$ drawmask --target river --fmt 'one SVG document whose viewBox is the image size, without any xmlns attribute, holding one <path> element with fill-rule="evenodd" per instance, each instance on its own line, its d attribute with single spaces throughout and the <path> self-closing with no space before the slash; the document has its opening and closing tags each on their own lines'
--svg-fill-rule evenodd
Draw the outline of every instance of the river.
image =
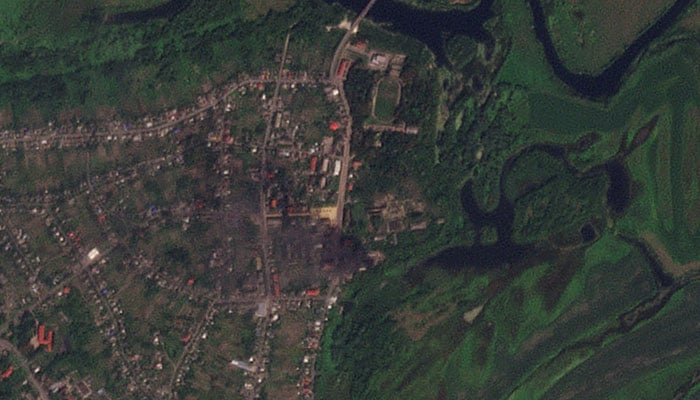
<svg viewBox="0 0 700 400">
<path fill-rule="evenodd" d="M 485 0 L 477 7 L 470 11 L 434 12 L 414 9 L 394 0 L 383 0 L 376 3 L 367 16 L 375 22 L 387 24 L 390 29 L 421 41 L 434 53 L 438 65 L 448 65 L 444 47 L 445 40 L 457 34 L 470 36 L 476 40 L 487 43 L 491 41 L 491 33 L 483 27 L 485 22 L 495 16 L 492 10 L 493 0 Z M 622 82 L 631 65 L 652 41 L 664 33 L 694 0 L 678 0 L 653 24 L 645 31 L 617 58 L 599 75 L 576 74 L 567 69 L 557 53 L 546 26 L 546 19 L 539 0 L 528 0 L 532 14 L 536 37 L 544 47 L 546 59 L 557 77 L 581 96 L 588 98 L 601 99 L 609 98 L 618 92 Z M 357 12 L 365 5 L 366 0 L 325 0 L 329 3 L 338 3 Z"/>
<path fill-rule="evenodd" d="M 485 22 L 494 16 L 491 7 L 494 0 L 484 0 L 474 9 L 470 11 L 460 11 L 436 12 L 411 8 L 403 3 L 392 0 L 381 0 L 376 3 L 369 12 L 367 17 L 375 22 L 389 25 L 390 29 L 423 42 L 435 56 L 439 66 L 449 64 L 444 49 L 444 40 L 458 34 L 469 36 L 478 41 L 485 42 L 491 40 L 491 34 L 483 26 Z M 364 0 L 327 0 L 328 3 L 338 3 L 359 13 L 368 1 Z"/>
</svg>

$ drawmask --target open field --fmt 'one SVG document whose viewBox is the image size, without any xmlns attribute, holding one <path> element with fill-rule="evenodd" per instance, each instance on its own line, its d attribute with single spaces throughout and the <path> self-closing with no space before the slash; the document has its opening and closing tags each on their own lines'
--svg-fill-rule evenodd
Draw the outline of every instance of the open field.
<svg viewBox="0 0 700 400">
<path fill-rule="evenodd" d="M 559 398 L 670 398 L 684 387 L 697 371 L 697 312 L 682 305 L 694 300 L 697 283 L 681 288 L 660 272 L 658 258 L 684 283 L 697 263 L 700 244 L 697 213 L 699 190 L 697 152 L 698 54 L 693 41 L 670 44 L 670 37 L 661 37 L 630 71 L 617 94 L 601 103 L 577 98 L 554 77 L 530 28 L 530 14 L 525 3 L 505 1 L 502 27 L 512 41 L 508 54 L 484 103 L 459 102 L 436 141 L 434 158 L 423 160 L 424 176 L 437 187 L 443 200 L 450 198 L 466 250 L 438 253 L 448 241 L 436 230 L 423 237 L 411 234 L 397 235 L 396 245 L 369 243 L 387 253 L 384 265 L 355 278 L 342 295 L 343 315 L 333 314 L 324 342 L 317 392 L 319 397 L 345 399 L 503 398 L 520 399 Z M 488 216 L 468 210 L 460 215 L 459 201 L 449 189 L 470 182 L 479 209 L 498 210 L 494 218 L 513 215 L 513 223 L 507 225 L 513 241 L 527 245 L 517 248 L 471 244 L 469 218 L 482 230 L 494 230 Z M 411 141 L 382 137 L 384 147 L 371 155 L 384 154 L 383 165 L 372 164 L 373 171 L 389 171 L 411 165 L 399 153 L 421 154 Z M 616 211 L 612 198 L 619 184 L 630 190 L 625 207 Z M 631 178 L 628 184 L 607 169 L 614 158 Z M 625 27 L 633 38 L 642 29 L 644 14 Z M 558 156 L 524 148 L 539 144 Z M 489 257 L 505 258 L 490 267 L 483 265 Z M 508 207 L 497 207 L 500 201 L 508 200 Z"/>
<path fill-rule="evenodd" d="M 391 121 L 395 115 L 396 107 L 399 104 L 401 95 L 401 87 L 399 81 L 391 77 L 386 77 L 378 81 L 373 100 L 373 114 L 381 121 Z"/>
<path fill-rule="evenodd" d="M 459 9 L 468 10 L 478 5 L 480 2 L 473 0 L 399 0 L 399 1 L 416 8 L 439 11 L 445 11 L 455 9 Z"/>
<path fill-rule="evenodd" d="M 359 281 L 347 301 L 353 310 L 343 323 L 334 329 L 332 354 L 346 356 L 334 359 L 340 381 L 347 378 L 347 361 L 377 366 L 371 376 L 355 375 L 355 379 L 367 379 L 365 384 L 351 384 L 351 395 L 343 398 L 359 397 L 386 398 L 385 392 L 407 398 L 462 397 L 503 398 L 522 385 L 529 385 L 530 373 L 543 369 L 546 379 L 556 383 L 559 371 L 548 370 L 547 364 L 556 358 L 561 349 L 592 340 L 617 324 L 617 317 L 655 294 L 656 285 L 643 255 L 613 236 L 605 236 L 588 250 L 562 254 L 552 263 L 535 265 L 519 271 L 471 272 L 469 267 L 455 275 L 446 272 L 438 265 L 417 267 L 405 277 L 365 276 Z M 377 299 L 372 285 L 380 285 L 382 296 L 399 296 L 391 301 Z M 479 309 L 480 304 L 485 306 L 479 311 L 465 319 L 468 312 Z M 363 342 L 363 348 L 344 349 Z M 329 388 L 336 396 L 341 387 Z M 386 329 L 389 337 L 377 336 Z M 377 348 L 383 348 L 384 354 L 377 352 Z"/>
<path fill-rule="evenodd" d="M 661 117 L 654 132 L 644 145 L 631 153 L 628 163 L 632 177 L 641 187 L 629 211 L 619 222 L 620 229 L 627 234 L 636 236 L 645 231 L 650 231 L 661 241 L 676 262 L 683 264 L 698 260 L 699 255 L 700 232 L 697 214 L 700 179 L 697 173 L 700 167 L 697 156 L 698 130 L 698 107 L 700 103 L 700 88 L 697 66 L 690 61 L 699 57 L 695 49 L 681 48 L 665 57 L 660 57 L 642 73 L 651 79 L 662 76 L 661 68 L 668 70 L 668 65 L 672 65 L 680 79 L 668 78 L 660 83 L 661 88 L 654 97 L 660 100 L 655 104 Z"/>
<path fill-rule="evenodd" d="M 612 0 L 589 0 L 574 2 L 562 0 L 552 0 L 546 5 L 547 25 L 553 42 L 565 65 L 572 71 L 595 74 L 599 72 L 615 57 L 621 53 L 634 39 L 657 19 L 673 2 L 669 0 Z"/>
</svg>

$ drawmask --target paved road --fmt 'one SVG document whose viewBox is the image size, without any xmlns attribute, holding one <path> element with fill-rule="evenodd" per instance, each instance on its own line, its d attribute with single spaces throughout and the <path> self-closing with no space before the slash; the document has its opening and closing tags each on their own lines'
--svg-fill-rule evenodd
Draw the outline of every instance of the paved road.
<svg viewBox="0 0 700 400">
<path fill-rule="evenodd" d="M 38 393 L 40 399 L 45 400 L 49 400 L 49 394 L 35 377 L 31 369 L 27 360 L 21 352 L 13 345 L 8 341 L 0 339 L 0 350 L 6 350 L 12 353 L 21 365 L 21 367 L 27 371 L 27 378 L 29 382 L 35 389 Z"/>
<path fill-rule="evenodd" d="M 352 35 L 356 33 L 359 28 L 361 22 L 367 14 L 371 8 L 377 0 L 370 0 L 363 10 L 358 15 L 351 25 L 351 26 L 345 34 L 342 39 L 335 51 L 334 56 L 331 63 L 329 74 L 329 79 L 334 79 L 337 70 L 339 65 L 340 60 L 345 49 Z"/>
<path fill-rule="evenodd" d="M 338 227 L 342 230 L 343 226 L 344 209 L 350 158 L 350 152 L 352 133 L 352 119 L 350 107 L 344 91 L 343 81 L 343 77 L 337 77 L 336 73 L 338 66 L 346 47 L 349 42 L 352 35 L 356 33 L 361 22 L 377 0 L 370 0 L 353 22 L 336 49 L 331 65 L 329 73 L 329 77 L 337 87 L 339 91 L 339 95 L 342 105 L 346 112 L 348 117 L 346 127 L 343 138 L 343 151 L 339 186 L 336 207 L 337 213 L 336 222 Z"/>
<path fill-rule="evenodd" d="M 342 230 L 343 226 L 344 209 L 348 175 L 349 170 L 352 129 L 352 118 L 350 114 L 350 108 L 345 95 L 344 89 L 342 83 L 339 86 L 339 95 L 344 108 L 348 115 L 346 127 L 343 138 L 343 151 L 339 185 L 336 208 L 337 212 L 336 222 L 338 227 Z"/>
</svg>

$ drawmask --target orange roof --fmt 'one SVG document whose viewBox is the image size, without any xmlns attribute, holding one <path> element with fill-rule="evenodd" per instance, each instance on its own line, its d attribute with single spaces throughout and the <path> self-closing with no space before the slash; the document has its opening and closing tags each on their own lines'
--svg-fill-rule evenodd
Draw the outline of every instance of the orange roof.
<svg viewBox="0 0 700 400">
<path fill-rule="evenodd" d="M 335 131 L 339 129 L 340 128 L 340 124 L 338 122 L 334 121 L 332 121 L 329 126 L 330 130 Z"/>
<path fill-rule="evenodd" d="M 40 344 L 46 344 L 44 343 L 45 339 L 45 326 L 46 325 L 40 324 L 38 328 L 38 340 Z"/>
<path fill-rule="evenodd" d="M 48 352 L 52 352 L 53 336 L 53 331 L 49 331 L 47 343 L 47 350 Z"/>
<path fill-rule="evenodd" d="M 306 292 L 305 292 L 307 296 L 312 297 L 316 297 L 320 295 L 320 289 L 316 288 L 314 289 L 307 289 Z"/>
<path fill-rule="evenodd" d="M 8 369 L 1 374 L 0 373 L 0 377 L 3 379 L 9 378 L 13 373 L 14 371 L 14 367 L 11 365 L 7 368 Z"/>
<path fill-rule="evenodd" d="M 347 61 L 346 59 L 342 59 L 340 63 L 339 67 L 337 71 L 337 77 L 339 77 L 339 78 L 344 76 L 347 65 Z"/>
<path fill-rule="evenodd" d="M 63 293 L 64 295 L 68 295 L 71 291 L 71 288 L 69 286 L 65 286 L 63 289 Z"/>
</svg>

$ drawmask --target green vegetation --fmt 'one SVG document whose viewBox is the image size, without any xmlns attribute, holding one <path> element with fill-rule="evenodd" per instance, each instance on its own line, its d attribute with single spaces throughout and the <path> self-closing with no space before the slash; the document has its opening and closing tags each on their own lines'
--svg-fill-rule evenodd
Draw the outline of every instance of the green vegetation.
<svg viewBox="0 0 700 400">
<path fill-rule="evenodd" d="M 694 46 L 679 46 L 675 50 L 653 58 L 646 68 L 641 69 L 640 84 L 658 79 L 659 87 L 652 98 L 657 102 L 644 104 L 651 112 L 661 115 L 658 125 L 647 142 L 630 155 L 628 163 L 632 179 L 642 185 L 637 198 L 619 224 L 619 229 L 629 235 L 636 236 L 649 231 L 661 241 L 674 260 L 682 264 L 697 261 L 700 256 L 700 217 L 698 213 L 700 186 L 699 166 L 697 157 L 699 108 L 700 104 L 700 87 L 695 60 L 700 56 Z M 683 78 L 673 79 L 668 74 L 668 66 L 673 66 L 674 75 Z M 639 96 L 640 90 L 633 90 L 625 96 Z"/>
<path fill-rule="evenodd" d="M 373 114 L 381 121 L 391 122 L 395 114 L 396 107 L 399 103 L 401 96 L 401 86 L 399 81 L 391 77 L 385 77 L 378 82 L 375 91 L 373 106 Z"/>
<path fill-rule="evenodd" d="M 234 369 L 229 365 L 232 359 L 245 360 L 253 353 L 253 342 L 255 338 L 255 325 L 251 313 L 243 315 L 236 313 L 226 313 L 215 318 L 214 324 L 208 331 L 208 339 L 201 342 L 201 359 L 196 361 L 185 377 L 186 384 L 179 388 L 178 393 L 185 398 L 189 396 L 199 399 L 237 398 L 240 388 L 244 383 L 244 372 L 239 369 Z"/>
<path fill-rule="evenodd" d="M 636 37 L 653 23 L 667 9 L 672 5 L 674 1 L 666 0 L 622 1 L 618 0 L 592 0 L 574 3 L 563 0 L 551 0 L 544 2 L 546 6 L 547 26 L 553 42 L 565 65 L 572 71 L 595 74 L 599 72 L 628 46 Z"/>
<path fill-rule="evenodd" d="M 14 356 L 7 354 L 9 355 L 0 355 L 0 373 L 7 371 L 11 366 L 13 370 L 11 377 L 0 379 L 0 396 L 7 398 L 22 398 L 24 393 L 30 392 L 30 389 L 25 385 L 23 385 L 27 375 L 23 369 L 19 367 L 19 363 Z"/>
<path fill-rule="evenodd" d="M 434 214 L 448 216 L 445 226 L 431 225 L 424 235 L 414 232 L 399 234 L 396 245 L 368 244 L 382 249 L 387 257 L 383 265 L 356 278 L 343 293 L 343 314 L 332 314 L 324 339 L 317 388 L 318 397 L 343 399 L 436 398 L 669 398 L 693 379 L 699 358 L 690 324 L 697 323 L 695 307 L 686 307 L 699 293 L 695 282 L 675 292 L 665 304 L 656 262 L 673 265 L 680 282 L 695 279 L 700 245 L 700 189 L 697 138 L 699 82 L 697 32 L 677 41 L 677 32 L 658 39 L 631 70 L 619 93 L 603 103 L 580 99 L 555 78 L 530 27 L 531 17 L 526 3 L 505 0 L 494 5 L 503 16 L 491 24 L 495 37 L 511 47 L 494 46 L 495 58 L 504 61 L 500 69 L 489 70 L 480 49 L 485 45 L 457 37 L 446 43 L 451 66 L 423 76 L 424 97 L 440 99 L 430 115 L 438 128 L 416 138 L 382 135 L 382 148 L 362 148 L 375 139 L 370 135 L 354 138 L 367 168 L 358 181 L 353 212 L 382 193 L 425 199 Z M 512 241 L 523 246 L 524 256 L 487 270 L 481 261 L 512 249 L 499 247 L 499 231 L 488 222 L 476 227 L 460 210 L 460 189 L 469 181 L 480 210 L 513 210 Z M 585 61 L 600 68 L 648 24 L 653 8 L 629 23 L 632 28 L 606 38 L 605 47 Z M 615 158 L 630 175 L 628 206 L 616 213 L 608 203 L 620 178 L 609 178 L 604 165 Z M 482 246 L 447 254 L 465 261 L 431 258 L 449 246 L 473 246 L 474 229 L 478 227 Z M 483 85 L 472 85 L 476 75 Z M 582 235 L 584 225 L 593 233 Z M 571 7 L 594 7 L 588 3 Z"/>
<path fill-rule="evenodd" d="M 340 398 L 433 398 L 443 393 L 449 398 L 472 397 L 502 398 L 521 385 L 529 385 L 526 371 L 536 371 L 540 368 L 555 374 L 561 371 L 548 369 L 550 360 L 555 359 L 560 350 L 595 337 L 614 325 L 618 315 L 632 308 L 655 291 L 655 285 L 643 255 L 611 236 L 607 236 L 584 253 L 578 251 L 562 256 L 553 264 L 531 265 L 526 269 L 479 272 L 468 267 L 456 274 L 447 272 L 439 265 L 420 265 L 404 274 L 394 275 L 399 263 L 384 272 L 371 272 L 352 284 L 344 298 L 345 317 L 331 331 L 333 340 L 326 364 L 335 367 L 335 375 L 321 377 L 319 385 L 324 396 L 336 395 Z M 485 308 L 472 324 L 465 321 L 464 314 L 485 302 Z"/>
<path fill-rule="evenodd" d="M 398 1 L 416 8 L 437 11 L 445 11 L 457 9 L 462 10 L 468 10 L 474 8 L 479 4 L 479 0 L 398 0 Z"/>
<path fill-rule="evenodd" d="M 36 1 L 4 2 L 0 32 L 0 107 L 3 125 L 37 125 L 54 118 L 66 123 L 76 119 L 95 119 L 118 113 L 128 118 L 174 106 L 191 103 L 195 95 L 210 90 L 212 83 L 220 83 L 242 72 L 258 73 L 262 68 L 270 67 L 283 42 L 288 27 L 294 25 L 292 30 L 293 44 L 300 50 L 314 50 L 315 59 L 307 58 L 298 66 L 307 68 L 312 72 L 324 67 L 318 63 L 319 46 L 329 45 L 337 40 L 337 34 L 324 31 L 323 25 L 334 23 L 335 9 L 320 1 L 291 2 L 210 2 L 195 0 L 169 21 L 155 17 L 147 21 L 102 23 L 106 9 L 97 1 L 82 0 L 64 8 L 59 1 L 39 7 Z M 302 23 L 296 21 L 314 21 L 313 25 Z"/>
<path fill-rule="evenodd" d="M 515 219 L 513 236 L 515 241 L 521 243 L 551 239 L 556 242 L 579 242 L 579 228 L 592 219 L 602 219 L 605 213 L 604 202 L 605 192 L 608 182 L 603 174 L 583 178 L 578 177 L 566 167 L 563 161 L 556 159 L 553 155 L 537 149 L 529 149 L 519 156 L 504 175 L 506 194 L 515 207 Z"/>
</svg>

